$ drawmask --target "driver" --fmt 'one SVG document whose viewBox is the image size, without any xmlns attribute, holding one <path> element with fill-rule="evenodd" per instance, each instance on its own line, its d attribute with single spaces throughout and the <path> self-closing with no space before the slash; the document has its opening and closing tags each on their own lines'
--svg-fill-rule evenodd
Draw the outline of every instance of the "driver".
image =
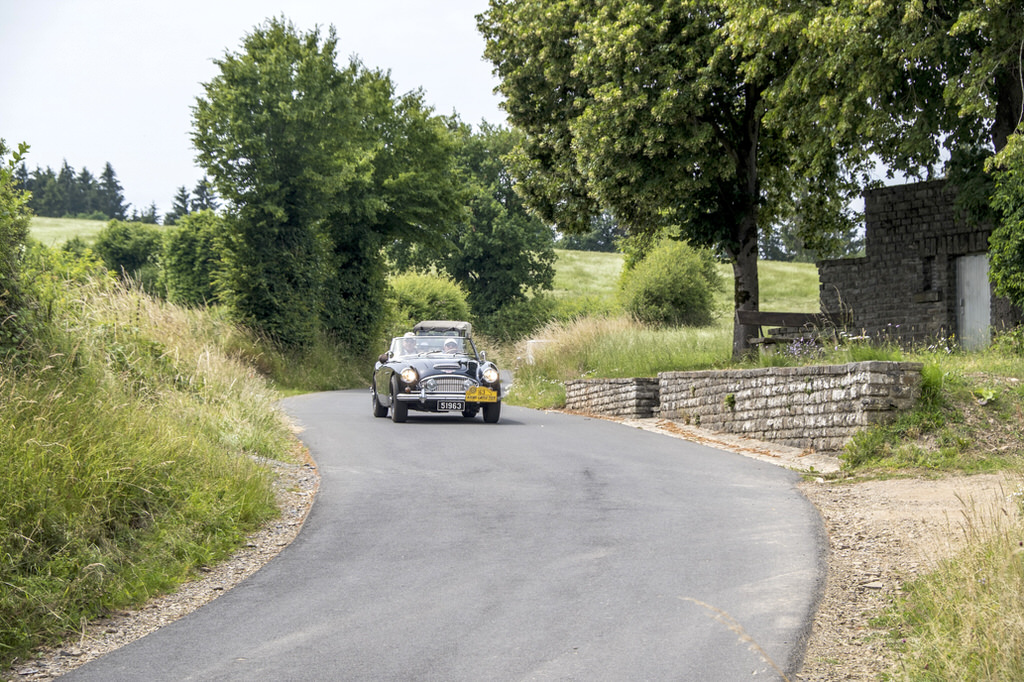
<svg viewBox="0 0 1024 682">
<path fill-rule="evenodd" d="M 458 352 L 458 344 L 456 340 L 448 338 L 444 343 L 444 352 L 447 353 L 453 354 Z"/>
</svg>

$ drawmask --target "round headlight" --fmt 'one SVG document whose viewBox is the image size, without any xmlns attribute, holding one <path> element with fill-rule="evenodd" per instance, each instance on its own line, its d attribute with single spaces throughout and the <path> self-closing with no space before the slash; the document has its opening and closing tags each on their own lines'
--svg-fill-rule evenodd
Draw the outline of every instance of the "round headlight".
<svg viewBox="0 0 1024 682">
<path fill-rule="evenodd" d="M 483 370 L 482 377 L 485 382 L 492 384 L 497 382 L 499 378 L 499 373 L 497 369 L 493 366 L 489 366 Z"/>
<path fill-rule="evenodd" d="M 407 384 L 411 385 L 416 383 L 418 379 L 418 373 L 414 367 L 408 367 L 402 370 L 401 375 L 402 380 Z"/>
<path fill-rule="evenodd" d="M 433 392 L 436 388 L 436 381 L 432 378 L 428 378 L 424 383 L 425 388 L 429 391 Z"/>
</svg>

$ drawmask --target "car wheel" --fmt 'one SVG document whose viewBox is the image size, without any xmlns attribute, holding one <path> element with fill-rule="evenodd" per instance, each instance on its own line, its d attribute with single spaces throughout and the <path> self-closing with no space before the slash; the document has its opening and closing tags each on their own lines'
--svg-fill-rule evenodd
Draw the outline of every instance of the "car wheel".
<svg viewBox="0 0 1024 682">
<path fill-rule="evenodd" d="M 375 384 L 371 387 L 372 397 L 372 405 L 374 417 L 381 418 L 386 417 L 388 413 L 388 408 L 380 404 Z"/>
<path fill-rule="evenodd" d="M 467 419 L 473 419 L 478 414 L 479 408 L 475 406 L 466 409 L 462 413 L 463 417 Z"/>
<path fill-rule="evenodd" d="M 485 423 L 496 423 L 499 421 L 501 408 L 501 401 L 496 401 L 498 402 L 484 404 L 482 408 L 483 414 L 483 419 Z"/>
<path fill-rule="evenodd" d="M 392 393 L 391 418 L 394 423 L 402 423 L 406 421 L 408 412 L 408 405 L 397 400 L 398 390 L 397 382 L 392 381 Z"/>
</svg>

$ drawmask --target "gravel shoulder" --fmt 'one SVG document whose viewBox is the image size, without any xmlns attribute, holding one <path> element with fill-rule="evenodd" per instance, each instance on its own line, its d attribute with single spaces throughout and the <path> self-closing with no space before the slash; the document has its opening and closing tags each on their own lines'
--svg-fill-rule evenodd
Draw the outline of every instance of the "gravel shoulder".
<svg viewBox="0 0 1024 682">
<path fill-rule="evenodd" d="M 915 478 L 836 483 L 815 475 L 839 470 L 836 458 L 697 429 L 665 420 L 617 420 L 623 424 L 707 444 L 811 474 L 799 487 L 821 513 L 829 536 L 828 579 L 808 641 L 803 667 L 794 680 L 824 682 L 877 679 L 895 662 L 880 633 L 869 622 L 893 601 L 903 582 L 929 570 L 935 562 L 953 555 L 962 543 L 966 528 L 977 528 L 988 517 L 1014 513 L 1007 496 L 1020 488 L 1020 482 L 1000 475 L 952 476 L 930 479 Z M 4 680 L 50 680 L 178 619 L 214 599 L 266 564 L 297 536 L 314 500 L 320 480 L 315 464 L 306 454 L 300 464 L 269 462 L 277 475 L 276 485 L 281 516 L 250 537 L 246 546 L 221 565 L 204 569 L 200 577 L 182 586 L 177 592 L 154 599 L 139 609 L 119 612 L 89 624 L 61 646 L 41 649 L 36 656 L 0 674 Z"/>
</svg>

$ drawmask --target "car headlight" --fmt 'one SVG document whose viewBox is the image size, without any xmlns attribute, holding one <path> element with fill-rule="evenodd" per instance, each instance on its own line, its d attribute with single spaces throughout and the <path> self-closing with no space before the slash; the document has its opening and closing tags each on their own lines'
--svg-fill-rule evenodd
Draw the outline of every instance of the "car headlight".
<svg viewBox="0 0 1024 682">
<path fill-rule="evenodd" d="M 424 386 L 427 391 L 431 392 L 435 391 L 436 387 L 436 382 L 433 378 L 429 378 L 424 382 Z"/>
<path fill-rule="evenodd" d="M 497 382 L 499 378 L 499 372 L 495 367 L 491 366 L 484 369 L 482 373 L 482 378 L 486 383 L 493 384 Z"/>
<path fill-rule="evenodd" d="M 418 373 L 416 369 L 412 367 L 408 367 L 403 369 L 401 373 L 401 377 L 404 383 L 411 385 L 415 384 L 418 380 Z"/>
</svg>

